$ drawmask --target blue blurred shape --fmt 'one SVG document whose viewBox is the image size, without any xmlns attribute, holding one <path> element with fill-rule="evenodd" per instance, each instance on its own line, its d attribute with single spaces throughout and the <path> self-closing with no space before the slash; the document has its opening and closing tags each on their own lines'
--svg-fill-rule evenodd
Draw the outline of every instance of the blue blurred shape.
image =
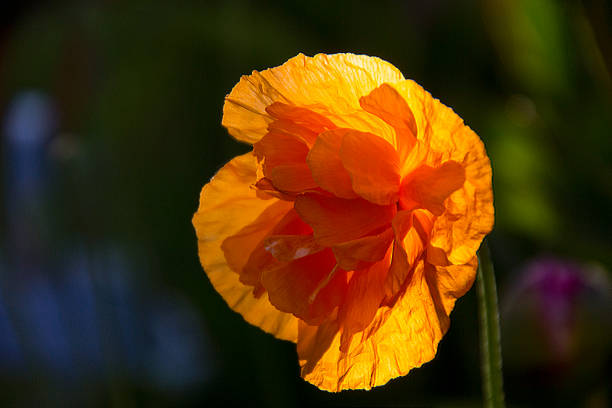
<svg viewBox="0 0 612 408">
<path fill-rule="evenodd" d="M 45 146 L 56 127 L 56 114 L 53 105 L 47 96 L 37 91 L 24 91 L 14 98 L 7 110 L 4 129 L 7 150 L 6 152 L 10 165 L 8 169 L 8 188 L 12 195 L 21 196 L 40 189 L 44 182 L 45 168 Z"/>
<path fill-rule="evenodd" d="M 197 316 L 186 305 L 175 301 L 171 302 L 163 302 L 156 307 L 151 317 L 151 327 L 153 338 L 153 346 L 151 350 L 149 369 L 150 373 L 160 388 L 173 390 L 195 385 L 209 380 L 213 373 L 212 358 L 209 345 L 202 328 L 198 323 Z"/>
<path fill-rule="evenodd" d="M 60 288 L 62 306 L 65 318 L 66 329 L 69 334 L 72 351 L 75 357 L 75 370 L 85 374 L 94 373 L 101 370 L 103 363 L 95 295 L 92 281 L 90 275 L 90 263 L 86 251 L 82 248 L 75 248 L 68 260 L 64 271 L 65 275 L 62 280 L 62 284 Z"/>
<path fill-rule="evenodd" d="M 46 277 L 39 275 L 35 275 L 29 278 L 28 285 L 23 287 L 20 293 L 18 307 L 21 317 L 20 321 L 26 322 L 22 330 L 27 337 L 28 347 L 37 359 L 54 372 L 69 376 L 73 372 L 71 368 L 73 363 L 70 345 L 62 319 L 65 312 L 60 305 L 56 291 Z"/>
<path fill-rule="evenodd" d="M 0 368 L 7 371 L 16 369 L 22 366 L 23 362 L 21 349 L 12 323 L 9 315 L 7 312 L 4 300 L 0 290 Z"/>
<path fill-rule="evenodd" d="M 136 273 L 142 266 L 133 262 L 133 256 L 121 245 L 114 242 L 83 245 L 80 238 L 63 242 L 61 247 L 56 243 L 49 210 L 49 194 L 54 180 L 49 177 L 54 165 L 47 160 L 50 140 L 56 130 L 56 114 L 53 102 L 40 91 L 25 91 L 16 95 L 7 110 L 4 122 L 4 162 L 6 210 L 5 218 L 9 227 L 6 242 L 8 260 L 0 263 L 0 376 L 11 377 L 20 366 L 22 373 L 31 374 L 25 368 L 34 368 L 33 377 L 39 377 L 39 372 L 50 374 L 49 380 L 73 387 L 118 378 L 140 384 L 153 384 L 171 392 L 195 386 L 208 379 L 212 374 L 210 353 L 204 332 L 193 309 L 163 291 L 153 290 L 149 276 Z M 58 252 L 60 261 L 49 255 Z"/>
</svg>

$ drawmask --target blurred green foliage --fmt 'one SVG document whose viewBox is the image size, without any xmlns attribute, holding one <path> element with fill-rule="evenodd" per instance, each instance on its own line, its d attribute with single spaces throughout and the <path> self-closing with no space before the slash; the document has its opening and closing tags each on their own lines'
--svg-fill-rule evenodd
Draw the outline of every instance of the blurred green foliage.
<svg viewBox="0 0 612 408">
<path fill-rule="evenodd" d="M 62 153 L 53 157 L 59 169 L 53 193 L 54 236 L 58 247 L 76 242 L 117 242 L 146 257 L 151 269 L 140 271 L 139 279 L 180 293 L 197 308 L 214 344 L 217 370 L 214 380 L 193 394 L 179 396 L 130 384 L 98 390 L 85 400 L 91 404 L 139 405 L 230 404 L 288 406 L 375 404 L 477 405 L 480 399 L 475 304 L 472 292 L 458 302 L 450 331 L 440 345 L 438 357 L 424 367 L 369 393 L 355 391 L 337 396 L 320 392 L 299 379 L 294 347 L 245 324 L 212 289 L 199 265 L 191 216 L 197 208 L 200 189 L 228 159 L 249 149 L 231 139 L 220 125 L 223 99 L 243 74 L 278 65 L 298 53 L 351 52 L 378 56 L 390 62 L 454 110 L 483 138 L 493 163 L 497 226 L 490 240 L 503 295 L 516 270 L 530 257 L 546 251 L 612 268 L 612 89 L 610 77 L 610 38 L 601 35 L 609 31 L 612 9 L 608 2 L 546 0 L 329 2 L 321 0 L 289 2 L 236 0 L 187 3 L 102 1 L 32 4 L 8 26 L 0 44 L 0 108 L 4 109 L 20 90 L 37 89 L 49 94 L 58 105 L 61 126 L 54 142 Z M 555 382 L 546 382 L 538 395 L 528 394 L 522 386 L 533 378 L 514 367 L 508 354 L 507 397 L 510 404 L 575 406 L 609 399 L 604 382 L 611 370 L 603 365 L 586 372 L 576 367 L 568 376 L 579 376 L 591 386 L 567 389 Z M 50 405 L 61 405 L 63 397 L 42 390 Z M 597 358 L 610 361 L 609 346 Z M 14 385 L 2 380 L 3 396 Z M 594 19 L 592 11 L 603 9 L 607 14 Z M 502 336 L 523 336 L 513 331 Z"/>
</svg>

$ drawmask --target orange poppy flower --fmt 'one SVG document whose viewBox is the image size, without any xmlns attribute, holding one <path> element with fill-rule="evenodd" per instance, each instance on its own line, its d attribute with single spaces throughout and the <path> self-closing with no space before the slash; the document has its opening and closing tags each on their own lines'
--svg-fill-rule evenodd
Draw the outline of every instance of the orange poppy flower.
<svg viewBox="0 0 612 408">
<path fill-rule="evenodd" d="M 282 339 L 296 342 L 302 377 L 323 390 L 366 389 L 383 384 L 434 358 L 438 343 L 449 327 L 449 316 L 456 300 L 472 286 L 477 265 L 476 250 L 494 223 L 490 163 L 480 138 L 453 112 L 387 62 L 374 57 L 346 54 L 306 56 L 300 54 L 278 67 L 244 76 L 225 99 L 222 123 L 234 138 L 253 145 L 253 151 L 230 160 L 202 190 L 199 208 L 193 219 L 198 238 L 200 260 L 212 283 L 229 305 L 249 322 Z"/>
</svg>

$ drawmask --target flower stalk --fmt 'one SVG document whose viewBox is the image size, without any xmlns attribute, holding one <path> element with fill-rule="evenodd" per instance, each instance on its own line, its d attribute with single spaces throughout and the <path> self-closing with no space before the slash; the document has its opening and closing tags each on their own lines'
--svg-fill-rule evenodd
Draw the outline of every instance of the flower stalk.
<svg viewBox="0 0 612 408">
<path fill-rule="evenodd" d="M 502 364 L 499 317 L 495 277 L 489 249 L 485 240 L 479 252 L 479 264 L 477 276 L 477 286 L 478 308 L 480 328 L 479 333 L 480 341 L 482 385 L 484 400 L 484 407 L 493 408 L 505 407 L 503 387 Z"/>
</svg>

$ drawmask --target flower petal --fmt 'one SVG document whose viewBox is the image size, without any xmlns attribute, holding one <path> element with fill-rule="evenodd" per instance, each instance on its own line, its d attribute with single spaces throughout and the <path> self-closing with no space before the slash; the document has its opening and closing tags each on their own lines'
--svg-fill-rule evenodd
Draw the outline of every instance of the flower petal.
<svg viewBox="0 0 612 408">
<path fill-rule="evenodd" d="M 259 288 L 262 274 L 265 270 L 276 267 L 281 263 L 267 250 L 268 240 L 271 235 L 283 234 L 298 237 L 312 235 L 312 229 L 301 220 L 288 202 L 282 201 L 270 206 L 252 223 L 236 234 L 229 237 L 223 241 L 222 248 L 230 266 L 237 265 L 239 259 L 247 259 L 241 270 L 235 269 L 240 275 L 240 282 Z M 253 230 L 264 230 L 265 234 L 257 233 L 259 240 L 253 248 L 252 244 L 256 241 L 245 242 L 244 236 L 251 238 Z"/>
<path fill-rule="evenodd" d="M 484 236 L 492 230 L 494 219 L 493 196 L 491 181 L 491 167 L 483 145 L 478 138 L 469 128 L 465 128 L 465 134 L 474 136 L 472 150 L 466 156 L 462 164 L 465 169 L 466 180 L 462 188 L 454 192 L 445 202 L 446 210 L 436 221 L 432 230 L 431 245 L 442 249 L 447 255 L 448 260 L 453 264 L 459 265 L 468 263 L 478 249 Z"/>
<path fill-rule="evenodd" d="M 414 266 L 424 253 L 429 239 L 429 234 L 432 228 L 433 222 L 433 217 L 427 210 L 414 210 L 412 211 L 404 210 L 397 213 L 392 222 L 392 226 L 395 238 L 393 256 L 389 272 L 385 285 L 385 291 L 389 300 L 393 300 L 400 291 L 412 272 Z"/>
<path fill-rule="evenodd" d="M 296 342 L 297 338 L 297 320 L 293 315 L 281 312 L 271 305 L 267 296 L 254 297 L 253 287 L 242 284 L 239 280 L 239 275 L 231 270 L 221 248 L 221 243 L 228 237 L 236 233 L 256 219 L 264 210 L 279 201 L 276 199 L 262 200 L 257 197 L 255 190 L 250 187 L 255 181 L 257 162 L 253 154 L 249 153 L 235 158 L 225 165 L 202 190 L 200 197 L 200 207 L 192 219 L 198 238 L 198 245 L 200 261 L 213 286 L 233 310 L 239 313 L 250 323 L 279 338 Z"/>
<path fill-rule="evenodd" d="M 461 265 L 467 264 L 473 257 L 483 238 L 493 227 L 494 217 L 491 166 L 482 141 L 471 129 L 464 124 L 462 119 L 449 108 L 441 103 L 413 81 L 406 80 L 391 84 L 404 98 L 414 114 L 418 130 L 418 144 L 402 167 L 402 175 L 409 173 L 422 164 L 435 168 L 451 160 L 458 163 L 465 170 L 465 183 L 445 201 L 446 211 L 436 219 L 431 235 L 431 245 L 443 250 L 452 264 Z M 418 158 L 422 158 L 424 162 L 419 162 Z"/>
<path fill-rule="evenodd" d="M 428 285 L 438 313 L 438 320 L 447 328 L 450 322 L 449 317 L 457 299 L 464 295 L 470 289 L 474 282 L 478 265 L 478 259 L 475 255 L 467 264 L 462 265 L 435 266 L 430 264 L 426 265 L 425 276 Z"/>
<path fill-rule="evenodd" d="M 360 110 L 359 98 L 384 83 L 401 81 L 404 77 L 394 66 L 378 58 L 361 55 L 347 54 L 323 55 L 322 53 L 310 58 L 300 54 L 278 67 L 259 72 L 255 71 L 250 75 L 242 77 L 240 81 L 226 98 L 223 110 L 223 124 L 236 139 L 253 144 L 264 136 L 272 119 L 265 108 L 276 102 L 292 105 L 308 107 L 312 105 L 325 106 L 332 115 L 346 115 Z"/>
<path fill-rule="evenodd" d="M 303 220 L 313 228 L 315 238 L 320 245 L 331 246 L 362 237 L 388 225 L 395 214 L 396 210 L 395 205 L 380 206 L 362 199 L 349 200 L 315 193 L 307 193 L 297 197 L 295 201 L 295 209 Z"/>
<path fill-rule="evenodd" d="M 388 228 L 377 234 L 371 235 L 334 245 L 332 249 L 340 267 L 346 270 L 353 270 L 366 268 L 370 266 L 364 264 L 381 261 L 384 257 L 394 238 L 393 230 Z"/>
<path fill-rule="evenodd" d="M 308 147 L 304 141 L 294 136 L 276 131 L 271 131 L 254 145 L 254 151 L 257 157 L 263 161 L 263 174 L 273 185 L 277 189 L 282 192 L 298 192 L 318 187 L 313 179 L 309 168 L 306 163 L 306 159 L 308 152 Z"/>
<path fill-rule="evenodd" d="M 299 164 L 294 164 L 280 165 L 275 167 L 269 172 L 267 176 L 274 186 L 277 189 L 282 192 L 291 193 L 297 193 L 315 189 L 318 187 L 313 179 L 309 167 L 304 163 Z"/>
<path fill-rule="evenodd" d="M 351 199 L 358 197 L 352 188 L 351 179 L 349 174 L 343 165 L 339 155 L 344 135 L 353 131 L 349 129 L 339 128 L 334 130 L 329 131 L 319 134 L 306 159 L 314 180 L 321 188 L 341 198 Z"/>
<path fill-rule="evenodd" d="M 347 352 L 341 352 L 341 332 L 338 327 L 332 323 L 319 327 L 308 326 L 300 322 L 298 330 L 298 351 L 303 378 L 322 389 L 335 392 L 347 389 L 367 389 L 384 384 L 393 378 L 407 374 L 413 368 L 418 367 L 431 360 L 435 356 L 438 344 L 448 326 L 440 324 L 432 297 L 424 277 L 424 263 L 420 262 L 415 269 L 413 278 L 404 292 L 393 306 L 379 308 L 373 320 L 365 330 L 353 336 Z"/>
<path fill-rule="evenodd" d="M 311 324 L 320 324 L 343 299 L 346 291 L 346 272 L 336 268 L 336 263 L 332 251 L 328 249 L 323 251 L 297 259 L 289 263 L 276 268 L 265 270 L 262 275 L 262 284 L 269 294 L 270 302 L 280 310 L 294 315 Z"/>
<path fill-rule="evenodd" d="M 325 248 L 317 244 L 312 234 L 307 235 L 273 235 L 265 240 L 265 250 L 268 252 L 278 260 L 284 262 L 289 262 L 321 251 Z"/>
<path fill-rule="evenodd" d="M 452 193 L 462 187 L 465 181 L 465 169 L 458 163 L 451 160 L 444 163 L 438 167 L 434 168 L 427 165 L 421 166 L 409 175 L 402 184 L 400 202 L 400 206 L 405 209 L 420 208 L 425 208 L 435 215 L 440 216 L 445 210 L 444 202 Z"/>
<path fill-rule="evenodd" d="M 353 189 L 356 193 L 367 200 L 380 205 L 394 204 L 398 198 L 400 184 L 399 163 L 397 152 L 392 145 L 382 138 L 370 133 L 351 131 L 344 135 L 340 151 L 340 156 L 343 165 L 350 175 Z"/>
<path fill-rule="evenodd" d="M 341 347 L 341 351 L 347 351 L 351 339 L 354 334 L 365 329 L 371 322 L 380 306 L 385 294 L 384 281 L 385 283 L 391 260 L 391 247 L 387 244 L 387 250 L 380 262 L 375 263 L 365 270 L 356 271 L 350 279 L 344 303 L 340 306 L 338 314 L 338 319 L 342 328 Z"/>
<path fill-rule="evenodd" d="M 252 259 L 257 252 L 258 247 L 262 247 L 262 242 L 285 216 L 291 209 L 291 204 L 284 201 L 276 201 L 263 210 L 263 212 L 252 222 L 248 224 L 236 233 L 231 235 L 222 241 L 221 246 L 226 260 L 229 267 L 241 276 L 240 281 L 248 285 L 257 285 L 259 282 L 259 274 L 258 267 L 266 263 L 265 259 L 257 262 Z"/>
<path fill-rule="evenodd" d="M 266 108 L 266 112 L 275 119 L 269 126 L 269 130 L 274 130 L 279 131 L 299 137 L 311 148 L 318 134 L 335 128 L 335 125 L 323 115 L 316 113 L 306 108 L 276 102 Z"/>
<path fill-rule="evenodd" d="M 417 141 L 417 128 L 415 119 L 413 114 L 405 99 L 393 87 L 388 84 L 383 84 L 360 99 L 360 106 L 366 111 L 380 118 L 393 127 L 396 133 L 395 145 L 401 160 L 405 159 Z"/>
</svg>

